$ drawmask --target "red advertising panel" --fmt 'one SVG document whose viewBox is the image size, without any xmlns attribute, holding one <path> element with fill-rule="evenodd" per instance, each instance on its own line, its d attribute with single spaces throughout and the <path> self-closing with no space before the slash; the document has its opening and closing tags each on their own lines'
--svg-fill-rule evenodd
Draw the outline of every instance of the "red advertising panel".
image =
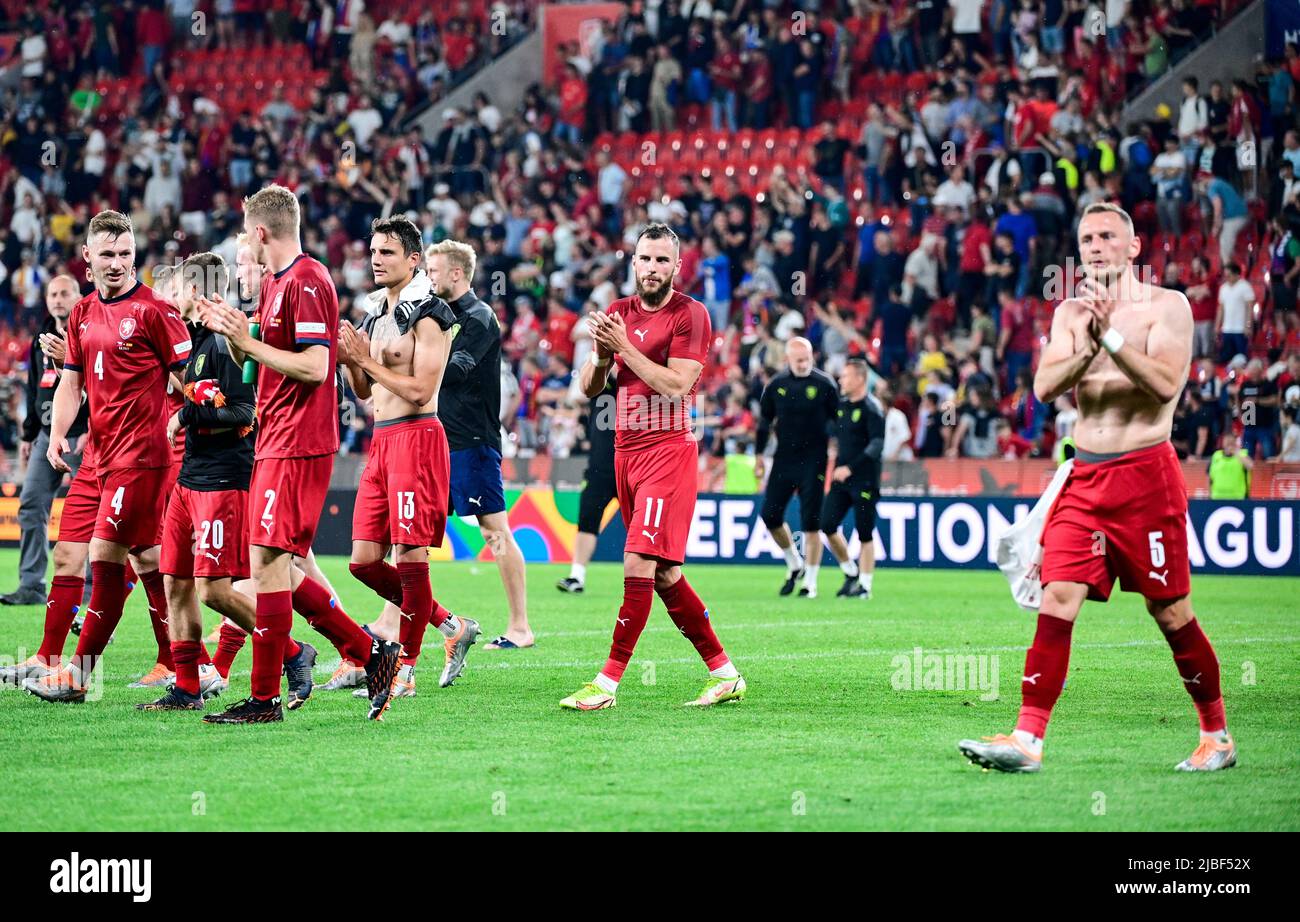
<svg viewBox="0 0 1300 922">
<path fill-rule="evenodd" d="M 558 82 L 564 62 L 560 53 L 561 45 L 577 41 L 581 53 L 590 59 L 595 56 L 590 53 L 599 39 L 603 22 L 616 22 L 624 10 L 624 5 L 620 3 L 586 3 L 573 5 L 547 4 L 542 7 L 543 71 L 543 83 L 551 87 Z"/>
</svg>

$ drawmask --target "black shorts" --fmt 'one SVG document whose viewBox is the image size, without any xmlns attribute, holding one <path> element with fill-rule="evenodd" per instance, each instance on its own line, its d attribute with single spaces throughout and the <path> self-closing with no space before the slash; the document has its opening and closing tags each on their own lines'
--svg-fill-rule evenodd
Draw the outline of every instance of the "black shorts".
<svg viewBox="0 0 1300 922">
<path fill-rule="evenodd" d="M 828 534 L 834 533 L 839 527 L 851 507 L 854 511 L 855 525 L 860 541 L 871 542 L 876 518 L 876 506 L 879 496 L 879 485 L 871 482 L 856 481 L 834 482 L 825 498 L 821 514 L 822 528 Z"/>
<path fill-rule="evenodd" d="M 823 456 L 811 462 L 792 463 L 780 460 L 773 462 L 763 502 L 761 516 L 770 531 L 780 527 L 784 522 L 786 508 L 792 495 L 797 491 L 800 501 L 800 530 L 806 532 L 820 531 L 827 459 Z"/>
<path fill-rule="evenodd" d="M 590 534 L 600 534 L 603 513 L 610 501 L 617 498 L 617 489 L 613 470 L 589 471 L 580 496 L 578 520 L 578 532 Z"/>
</svg>

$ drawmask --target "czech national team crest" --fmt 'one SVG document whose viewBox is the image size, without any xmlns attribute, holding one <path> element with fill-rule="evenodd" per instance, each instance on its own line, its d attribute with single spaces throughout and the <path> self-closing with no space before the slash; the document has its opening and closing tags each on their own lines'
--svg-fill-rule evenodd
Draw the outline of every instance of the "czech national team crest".
<svg viewBox="0 0 1300 922">
<path fill-rule="evenodd" d="M 283 297 L 283 292 L 277 292 L 269 311 L 269 324 L 276 324 L 280 322 L 279 315 L 281 309 Z"/>
<path fill-rule="evenodd" d="M 119 333 L 121 340 L 129 339 L 135 331 L 137 326 L 137 322 L 134 318 L 128 317 L 122 319 L 119 326 Z"/>
</svg>

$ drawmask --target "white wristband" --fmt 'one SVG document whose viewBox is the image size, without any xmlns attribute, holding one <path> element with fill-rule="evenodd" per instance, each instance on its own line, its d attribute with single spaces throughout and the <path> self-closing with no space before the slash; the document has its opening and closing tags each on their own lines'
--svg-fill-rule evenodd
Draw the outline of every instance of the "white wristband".
<svg viewBox="0 0 1300 922">
<path fill-rule="evenodd" d="M 1114 355 L 1121 349 L 1125 342 L 1123 335 L 1116 329 L 1112 327 L 1108 329 L 1101 339 L 1101 346 L 1109 353 Z"/>
<path fill-rule="evenodd" d="M 611 363 L 612 359 L 608 358 L 601 360 L 597 352 L 593 350 L 590 356 L 590 363 L 595 367 L 602 368 L 607 366 Z"/>
</svg>

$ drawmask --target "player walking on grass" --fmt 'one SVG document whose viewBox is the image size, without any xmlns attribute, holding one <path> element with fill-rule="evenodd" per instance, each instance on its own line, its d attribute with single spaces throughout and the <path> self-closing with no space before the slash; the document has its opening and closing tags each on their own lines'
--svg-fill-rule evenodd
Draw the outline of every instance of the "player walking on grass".
<svg viewBox="0 0 1300 922">
<path fill-rule="evenodd" d="M 687 705 L 707 706 L 743 698 L 746 686 L 712 629 L 708 611 L 680 571 L 697 494 L 698 447 L 691 431 L 689 408 L 713 338 L 706 307 L 671 287 L 681 267 L 679 240 L 670 227 L 652 222 L 638 236 L 633 258 L 637 295 L 615 301 L 605 312 L 589 315 L 595 348 L 581 375 L 582 390 L 590 400 L 603 391 L 611 364 L 616 361 L 618 384 L 615 474 L 620 508 L 627 531 L 624 562 L 624 599 L 616 619 L 610 656 L 594 680 L 560 702 L 561 708 L 595 710 L 616 706 L 616 690 L 650 614 L 653 592 L 657 592 L 673 621 L 702 656 L 711 676 L 699 696 Z"/>
<path fill-rule="evenodd" d="M 134 230 L 128 217 L 108 210 L 92 218 L 84 251 L 96 290 L 77 303 L 68 319 L 65 367 L 54 396 L 48 461 L 55 470 L 68 472 L 66 436 L 80 409 L 83 382 L 88 400 L 91 459 L 85 459 L 66 502 L 60 536 L 75 545 L 88 542 L 94 582 L 86 619 L 73 660 L 67 667 L 24 680 L 26 690 L 48 701 L 84 701 L 91 675 L 122 615 L 127 588 L 126 558 L 134 552 L 138 571 L 148 590 L 150 607 L 165 613 L 166 601 L 157 567 L 159 535 L 172 459 L 163 416 L 169 370 L 183 368 L 192 344 L 177 311 L 134 277 Z M 56 576 L 47 609 L 46 634 L 39 657 L 50 666 L 61 651 L 80 599 L 82 558 L 75 548 L 62 555 L 56 547 L 56 567 L 72 556 L 78 569 Z"/>
<path fill-rule="evenodd" d="M 174 444 L 184 441 L 185 453 L 178 480 L 165 515 L 160 570 L 165 574 L 170 620 L 171 653 L 176 666 L 175 682 L 158 701 L 136 705 L 140 710 L 203 710 L 203 700 L 227 688 L 230 664 L 246 633 L 255 629 L 255 604 L 251 597 L 242 593 L 236 581 L 247 583 L 249 564 L 246 517 L 249 481 L 254 457 L 255 390 L 242 380 L 242 371 L 224 338 L 197 324 L 200 300 L 224 298 L 229 274 L 223 259 L 212 253 L 199 253 L 186 260 L 177 276 L 176 303 L 190 330 L 193 348 L 181 385 L 185 401 L 168 422 L 168 438 Z M 200 603 L 234 621 L 242 629 L 238 646 L 219 645 L 216 664 L 202 664 Z M 289 678 L 291 703 L 310 696 L 310 668 L 316 652 L 310 645 L 291 642 L 286 652 L 285 671 Z"/>
<path fill-rule="evenodd" d="M 788 597 L 802 580 L 798 595 L 815 599 L 822 549 L 820 534 L 830 431 L 840 399 L 835 381 L 826 373 L 814 367 L 811 342 L 802 337 L 792 337 L 785 346 L 788 369 L 774 376 L 765 388 L 760 399 L 760 419 L 756 443 L 755 476 L 761 480 L 765 471 L 764 451 L 774 424 L 778 439 L 760 516 L 785 556 L 787 575 L 779 595 Z M 800 521 L 803 538 L 802 555 L 785 521 L 785 509 L 796 491 L 800 501 Z"/>
<path fill-rule="evenodd" d="M 880 407 L 868 393 L 868 367 L 864 359 L 854 358 L 847 361 L 840 375 L 842 397 L 836 410 L 836 452 L 831 487 L 825 498 L 821 514 L 821 522 L 831 551 L 846 576 L 837 596 L 870 600 L 875 562 L 873 536 L 881 479 L 881 462 L 885 432 L 885 420 Z M 854 511 L 855 525 L 861 546 L 859 560 L 855 563 L 850 556 L 847 543 L 837 530 L 851 507 Z"/>
<path fill-rule="evenodd" d="M 338 300 L 327 268 L 300 250 L 300 207 L 291 190 L 272 184 L 245 200 L 244 225 L 253 259 L 274 273 L 262 286 L 259 303 L 260 340 L 250 336 L 248 317 L 223 301 L 202 300 L 199 315 L 208 328 L 227 337 L 237 362 L 248 356 L 259 363 L 257 448 L 250 484 L 249 526 L 252 570 L 257 590 L 251 697 L 221 713 L 203 717 L 209 723 L 259 723 L 282 720 L 280 675 L 295 608 L 348 658 L 365 662 L 371 719 L 379 719 L 386 708 L 398 664 L 398 645 L 372 638 L 343 612 L 326 588 L 294 568 L 293 557 L 307 555 L 319 521 L 339 441 L 337 399 L 334 383 L 338 322 Z"/>
<path fill-rule="evenodd" d="M 415 668 L 426 628 L 430 622 L 444 634 L 446 655 L 439 687 L 449 687 L 463 670 L 467 651 L 480 634 L 476 621 L 453 615 L 435 601 L 430 586 L 428 549 L 443 544 L 450 473 L 447 439 L 438 415 L 438 394 L 448 358 L 455 315 L 445 301 L 433 293 L 429 278 L 420 267 L 422 242 L 418 228 L 404 216 L 377 220 L 372 224 L 371 261 L 376 283 L 383 287 L 368 297 L 362 330 L 341 323 L 339 352 L 358 398 L 372 399 L 375 431 L 354 506 L 351 573 L 377 593 L 400 618 L 398 637 L 403 653 L 393 697 L 415 696 Z M 396 567 L 385 560 L 391 548 L 396 550 Z"/>
<path fill-rule="evenodd" d="M 1143 594 L 1147 607 L 1172 649 L 1175 665 L 1200 717 L 1200 742 L 1191 756 L 1175 767 L 1183 771 L 1211 771 L 1234 766 L 1236 746 L 1227 731 L 1217 657 L 1192 611 L 1186 526 L 1187 490 L 1170 440 L 1173 413 L 1188 375 L 1193 339 L 1193 317 L 1185 295 L 1139 280 L 1132 265 L 1141 248 L 1129 215 L 1115 205 L 1099 204 L 1085 208 L 1077 231 L 1085 275 L 1078 297 L 1065 301 L 1055 311 L 1050 338 L 1035 377 L 1035 394 L 1046 404 L 1075 387 L 1078 407 L 1075 465 L 1048 514 L 1041 537 L 1043 594 L 1034 641 L 1027 653 L 1019 718 L 1013 734 L 959 742 L 960 751 L 979 766 L 1010 772 L 1039 772 L 1045 728 L 1066 679 L 1073 624 L 1085 599 L 1107 601 L 1117 576 L 1122 589 Z"/>
</svg>

